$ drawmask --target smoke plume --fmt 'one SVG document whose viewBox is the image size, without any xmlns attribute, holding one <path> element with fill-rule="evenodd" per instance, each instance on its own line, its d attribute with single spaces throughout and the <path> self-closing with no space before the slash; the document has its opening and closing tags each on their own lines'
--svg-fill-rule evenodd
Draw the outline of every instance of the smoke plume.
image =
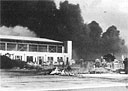
<svg viewBox="0 0 128 91">
<path fill-rule="evenodd" d="M 36 37 L 36 34 L 32 31 L 30 30 L 26 27 L 20 26 L 18 25 L 14 27 L 10 27 L 2 26 L 0 28 L 0 35 L 7 35 L 20 36 L 34 37 Z"/>
<path fill-rule="evenodd" d="M 101 26 L 96 20 L 89 23 L 83 23 L 87 20 L 82 18 L 80 6 L 79 4 L 73 4 L 66 1 L 59 3 L 59 7 L 57 9 L 56 5 L 53 0 L 48 0 L 42 1 L 38 0 L 37 2 L 33 1 L 28 2 L 26 1 L 15 1 L 10 2 L 6 1 L 7 2 L 2 2 L 1 7 L 1 25 L 5 25 L 0 28 L 0 34 L 24 36 L 31 36 L 35 37 L 36 35 L 41 37 L 64 41 L 70 40 L 73 41 L 73 58 L 78 59 L 83 58 L 88 60 L 89 59 L 94 59 L 98 57 L 102 56 L 108 53 L 113 53 L 116 55 L 118 54 L 122 55 L 122 54 L 127 52 L 127 49 L 125 45 L 125 41 L 124 40 L 120 38 L 120 32 L 116 26 L 109 26 L 107 30 L 103 30 Z M 4 27 L 6 26 L 15 26 L 13 27 Z M 18 25 L 23 25 L 21 26 L 16 26 Z M 21 27 L 23 26 L 28 26 L 26 27 Z M 95 16 L 95 14 L 93 15 L 91 16 Z"/>
<path fill-rule="evenodd" d="M 61 20 L 62 21 L 58 24 L 62 24 L 60 25 L 62 26 L 58 25 L 59 26 L 61 30 L 60 34 L 64 36 L 63 39 L 70 40 L 74 41 L 73 42 L 74 53 L 73 54 L 75 58 L 76 56 L 79 60 L 80 58 L 89 59 L 94 59 L 98 57 L 102 56 L 109 53 L 113 53 L 115 55 L 119 55 L 126 54 L 128 51 L 127 46 L 126 48 L 124 39 L 121 39 L 120 35 L 120 31 L 118 30 L 116 26 L 113 25 L 108 28 L 107 30 L 103 30 L 100 25 L 100 24 L 95 21 L 90 22 L 92 23 L 86 24 L 84 23 L 83 18 L 81 15 L 81 10 L 79 4 L 72 4 L 67 1 L 62 2 L 64 3 L 60 2 L 60 4 L 58 10 L 60 14 L 59 16 L 61 16 L 61 14 L 63 14 Z M 106 32 L 103 32 L 104 31 Z"/>
</svg>

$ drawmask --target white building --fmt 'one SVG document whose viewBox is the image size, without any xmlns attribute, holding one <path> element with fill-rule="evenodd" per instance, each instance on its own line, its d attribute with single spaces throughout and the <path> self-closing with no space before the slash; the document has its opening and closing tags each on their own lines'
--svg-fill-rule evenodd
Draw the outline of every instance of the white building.
<svg viewBox="0 0 128 91">
<path fill-rule="evenodd" d="M 38 64 L 43 65 L 47 64 L 46 65 L 54 64 L 53 65 L 59 64 L 62 60 L 66 64 L 67 59 L 70 63 L 70 61 L 72 58 L 72 41 L 68 41 L 64 42 L 52 40 L 44 38 L 25 37 L 17 36 L 0 35 L 0 55 L 4 55 L 8 56 L 12 59 L 20 60 L 28 62 L 32 62 Z"/>
</svg>

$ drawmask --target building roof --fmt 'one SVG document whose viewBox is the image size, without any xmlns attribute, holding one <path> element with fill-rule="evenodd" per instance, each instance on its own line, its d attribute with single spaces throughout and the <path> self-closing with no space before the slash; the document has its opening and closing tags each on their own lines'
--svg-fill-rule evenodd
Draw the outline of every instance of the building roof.
<svg viewBox="0 0 128 91">
<path fill-rule="evenodd" d="M 5 39 L 14 40 L 18 40 L 31 41 L 43 42 L 47 42 L 58 43 L 63 43 L 63 42 L 49 39 L 43 38 L 31 37 L 17 36 L 4 35 L 0 35 L 0 39 Z"/>
</svg>

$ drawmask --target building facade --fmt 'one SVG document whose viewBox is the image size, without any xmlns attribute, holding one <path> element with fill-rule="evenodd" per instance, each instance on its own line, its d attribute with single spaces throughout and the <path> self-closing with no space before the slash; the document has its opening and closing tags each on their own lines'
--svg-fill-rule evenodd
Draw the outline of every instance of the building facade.
<svg viewBox="0 0 128 91">
<path fill-rule="evenodd" d="M 69 63 L 72 58 L 72 41 L 66 41 L 64 42 L 58 41 L 42 38 L 27 37 L 15 36 L 10 36 L 0 35 L 0 55 L 5 55 L 11 58 L 11 59 L 24 61 L 27 62 L 31 62 L 42 65 L 52 65 L 50 64 L 56 65 L 61 64 L 59 63 L 64 62 L 65 65 L 67 61 L 67 59 Z"/>
</svg>

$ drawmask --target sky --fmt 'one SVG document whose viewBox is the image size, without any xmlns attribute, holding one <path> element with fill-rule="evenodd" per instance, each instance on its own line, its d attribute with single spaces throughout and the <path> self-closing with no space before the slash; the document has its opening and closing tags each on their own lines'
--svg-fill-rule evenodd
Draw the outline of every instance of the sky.
<svg viewBox="0 0 128 91">
<path fill-rule="evenodd" d="M 109 26 L 114 25 L 116 26 L 119 31 L 120 29 L 120 36 L 124 39 L 125 39 L 127 47 L 128 45 L 128 34 L 127 36 L 128 32 L 128 0 L 67 0 L 71 3 L 75 4 L 79 4 L 81 9 L 81 14 L 83 18 L 85 23 L 89 23 L 94 20 L 98 22 L 102 28 L 104 32 L 105 30 L 106 32 L 106 30 Z M 59 7 L 59 2 L 62 1 L 66 1 L 64 0 L 55 0 L 57 7 L 58 9 Z"/>
</svg>

